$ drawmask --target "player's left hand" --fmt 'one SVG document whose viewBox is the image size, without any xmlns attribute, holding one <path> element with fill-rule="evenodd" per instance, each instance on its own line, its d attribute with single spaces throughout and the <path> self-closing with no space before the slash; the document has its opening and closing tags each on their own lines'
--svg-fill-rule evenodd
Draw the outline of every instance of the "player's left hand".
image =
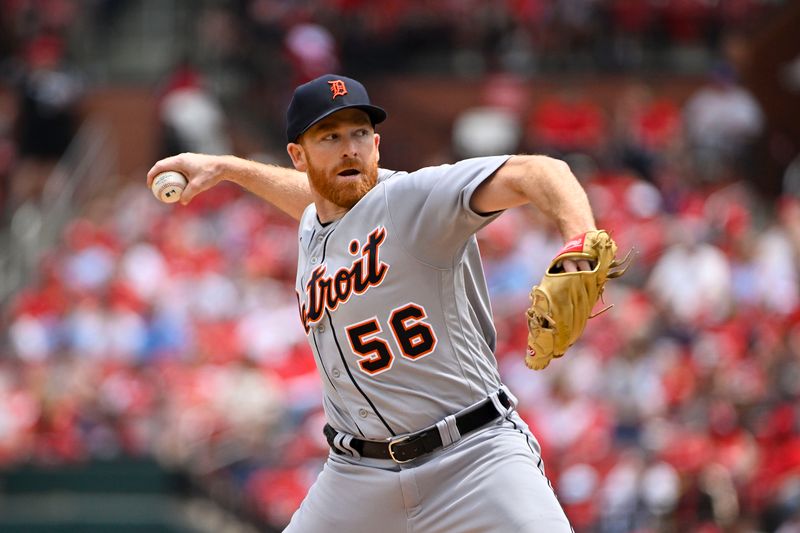
<svg viewBox="0 0 800 533">
<path fill-rule="evenodd" d="M 583 260 L 563 259 L 561 266 L 565 272 L 589 271 L 592 270 L 593 266 L 588 260 Z"/>
<path fill-rule="evenodd" d="M 531 305 L 527 312 L 529 332 L 527 353 L 524 360 L 529 368 L 540 370 L 546 368 L 553 358 L 562 356 L 581 334 L 588 319 L 594 316 L 591 311 L 602 294 L 606 282 L 610 279 L 621 276 L 627 270 L 630 253 L 620 262 L 615 257 L 617 246 L 605 230 L 592 230 L 568 242 L 551 263 L 540 284 L 532 288 L 531 295 Z"/>
</svg>

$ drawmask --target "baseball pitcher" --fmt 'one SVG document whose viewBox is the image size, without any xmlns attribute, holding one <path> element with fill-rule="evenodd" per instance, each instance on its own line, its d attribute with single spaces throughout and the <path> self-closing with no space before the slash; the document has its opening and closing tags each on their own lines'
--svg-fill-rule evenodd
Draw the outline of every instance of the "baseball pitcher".
<svg viewBox="0 0 800 533">
<path fill-rule="evenodd" d="M 295 170 L 250 162 L 230 156 L 183 154 L 160 161 L 148 173 L 148 181 L 167 169 L 184 173 L 190 182 L 181 195 L 182 204 L 225 179 L 235 182 L 299 220 L 299 256 L 295 287 L 300 321 L 307 335 L 324 389 L 325 435 L 331 448 L 326 465 L 285 531 L 296 533 L 344 531 L 369 533 L 570 532 L 570 525 L 545 475 L 539 444 L 515 410 L 516 398 L 501 382 L 494 355 L 495 331 L 475 233 L 506 210 L 530 202 L 556 222 L 567 243 L 540 286 L 534 289 L 528 319 L 531 333 L 526 360 L 531 368 L 542 368 L 565 351 L 584 327 L 561 315 L 589 314 L 615 261 L 613 241 L 595 227 L 587 197 L 565 163 L 543 156 L 503 156 L 479 158 L 407 172 L 379 168 L 380 137 L 374 129 L 388 114 L 373 104 L 359 81 L 328 74 L 296 88 L 287 112 L 287 150 Z"/>
</svg>

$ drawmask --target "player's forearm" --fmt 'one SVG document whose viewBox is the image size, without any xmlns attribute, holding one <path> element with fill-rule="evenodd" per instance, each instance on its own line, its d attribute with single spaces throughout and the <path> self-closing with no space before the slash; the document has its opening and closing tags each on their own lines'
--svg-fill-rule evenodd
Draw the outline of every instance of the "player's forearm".
<svg viewBox="0 0 800 533">
<path fill-rule="evenodd" d="M 297 220 L 301 218 L 303 211 L 312 201 L 306 174 L 296 170 L 237 158 L 226 161 L 226 169 L 223 174 L 224 178 L 237 184 L 283 211 Z"/>
<path fill-rule="evenodd" d="M 149 187 L 158 174 L 165 171 L 177 171 L 186 176 L 188 183 L 181 195 L 180 200 L 183 205 L 190 203 L 195 196 L 215 186 L 223 180 L 234 182 L 273 205 L 299 221 L 305 208 L 312 202 L 312 198 L 306 175 L 293 169 L 264 164 L 228 155 L 224 156 L 190 153 L 184 153 L 160 160 L 148 171 L 147 182 Z"/>
<path fill-rule="evenodd" d="M 592 210 L 585 191 L 565 162 L 545 156 L 530 156 L 525 163 L 528 168 L 525 179 L 516 180 L 517 185 L 522 195 L 556 224 L 563 237 L 568 239 L 596 228 Z"/>
</svg>

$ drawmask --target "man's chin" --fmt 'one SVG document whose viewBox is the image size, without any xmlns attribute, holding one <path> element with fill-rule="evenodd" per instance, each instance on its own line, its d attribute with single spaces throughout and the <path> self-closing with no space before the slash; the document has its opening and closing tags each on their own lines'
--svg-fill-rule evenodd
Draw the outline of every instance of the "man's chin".
<svg viewBox="0 0 800 533">
<path fill-rule="evenodd" d="M 371 189 L 371 187 L 368 189 L 364 188 L 357 191 L 349 191 L 345 194 L 341 194 L 341 191 L 332 198 L 328 199 L 340 207 L 349 209 L 356 205 Z"/>
<path fill-rule="evenodd" d="M 360 172 L 353 174 L 335 174 L 322 177 L 313 172 L 309 173 L 310 180 L 312 185 L 322 197 L 340 207 L 347 209 L 351 208 L 373 188 L 374 188 L 377 182 L 377 171 L 373 173 L 365 172 Z"/>
</svg>

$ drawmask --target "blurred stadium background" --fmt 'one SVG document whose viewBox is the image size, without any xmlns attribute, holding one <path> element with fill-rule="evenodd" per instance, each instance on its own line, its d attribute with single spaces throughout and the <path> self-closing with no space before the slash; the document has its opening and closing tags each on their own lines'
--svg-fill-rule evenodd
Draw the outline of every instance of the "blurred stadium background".
<svg viewBox="0 0 800 533">
<path fill-rule="evenodd" d="M 582 341 L 544 373 L 531 373 L 522 364 L 528 291 L 561 241 L 533 210 L 510 211 L 479 235 L 496 316 L 501 369 L 544 449 L 547 471 L 577 532 L 800 532 L 800 3 L 794 0 L 68 0 L 0 0 L 0 302 L 0 532 L 193 531 L 279 531 L 301 500 L 326 456 L 318 378 L 297 318 L 293 285 L 296 248 L 294 222 L 235 187 L 220 186 L 184 208 L 158 204 L 144 185 L 146 169 L 159 157 L 183 151 L 226 153 L 287 165 L 283 137 L 285 107 L 294 85 L 329 70 L 360 78 L 391 117 L 381 128 L 383 166 L 405 169 L 488 153 L 539 152 L 566 158 L 590 194 L 600 227 L 610 228 L 623 249 L 635 245 L 641 252 L 631 272 L 607 291 L 616 309 L 591 321 Z"/>
</svg>

